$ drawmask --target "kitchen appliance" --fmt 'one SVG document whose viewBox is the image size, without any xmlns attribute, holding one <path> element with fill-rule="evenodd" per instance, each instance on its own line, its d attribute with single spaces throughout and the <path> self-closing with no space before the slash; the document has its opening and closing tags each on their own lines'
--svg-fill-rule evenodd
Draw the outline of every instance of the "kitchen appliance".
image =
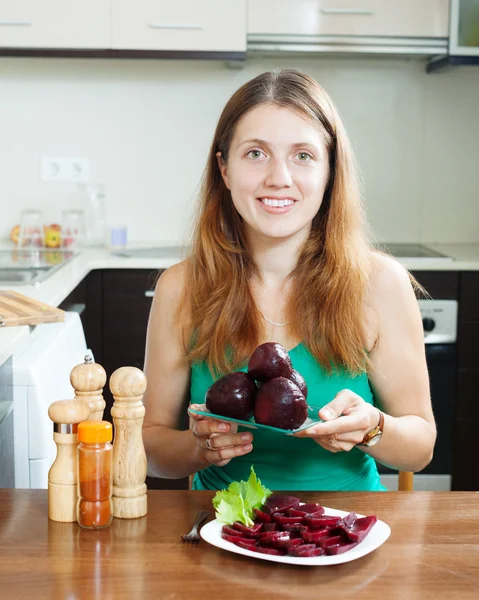
<svg viewBox="0 0 479 600">
<path fill-rule="evenodd" d="M 427 259 L 429 263 L 432 259 L 435 262 L 451 262 L 455 260 L 451 257 L 443 254 L 421 244 L 411 243 L 389 243 L 380 245 L 379 248 L 390 254 L 400 261 L 410 259 L 418 260 L 419 259 Z"/>
<path fill-rule="evenodd" d="M 57 400 L 74 398 L 74 390 L 70 383 L 70 373 L 74 366 L 83 362 L 85 356 L 88 352 L 80 316 L 74 312 L 65 312 L 65 322 L 37 325 L 31 334 L 28 345 L 23 352 L 13 357 L 13 399 L 14 421 L 14 464 L 16 488 L 47 488 L 49 469 L 53 462 L 56 454 L 56 448 L 52 434 L 52 423 L 48 416 L 48 406 Z"/>
<path fill-rule="evenodd" d="M 439 300 L 425 299 L 418 301 L 423 323 L 426 358 L 429 375 L 432 404 L 437 428 L 437 438 L 432 461 L 424 470 L 414 476 L 414 490 L 451 490 L 453 431 L 454 408 L 456 393 L 456 349 L 458 302 L 454 300 Z M 381 475 L 381 481 L 389 489 L 397 489 L 397 473 L 383 466 L 378 464 L 378 469 Z"/>
<path fill-rule="evenodd" d="M 73 258 L 77 254 L 72 250 L 55 249 L 45 248 L 36 248 L 22 249 L 15 248 L 0 250 L 0 286 L 5 286 L 30 285 L 43 281 L 50 276 L 63 265 Z"/>
</svg>

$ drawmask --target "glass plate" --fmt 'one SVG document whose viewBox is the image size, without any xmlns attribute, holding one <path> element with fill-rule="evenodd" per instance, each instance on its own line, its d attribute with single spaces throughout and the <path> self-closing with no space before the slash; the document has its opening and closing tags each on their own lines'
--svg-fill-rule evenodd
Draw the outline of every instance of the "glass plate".
<svg viewBox="0 0 479 600">
<path fill-rule="evenodd" d="M 247 428 L 256 429 L 260 429 L 286 435 L 292 435 L 297 432 L 304 430 L 316 423 L 322 422 L 317 416 L 318 412 L 321 408 L 317 407 L 308 406 L 308 417 L 301 427 L 294 429 L 283 429 L 256 423 L 252 416 L 248 421 L 227 417 L 212 413 L 206 410 L 199 410 L 189 407 L 189 412 L 199 415 L 218 420 L 235 423 Z"/>
<path fill-rule="evenodd" d="M 349 562 L 355 560 L 364 556 L 375 550 L 385 542 L 390 535 L 391 531 L 390 527 L 384 522 L 378 519 L 364 540 L 350 550 L 342 554 L 327 556 L 309 557 L 278 556 L 259 553 L 244 549 L 237 546 L 231 542 L 224 540 L 221 535 L 222 523 L 215 519 L 202 527 L 200 531 L 201 537 L 207 542 L 219 548 L 235 553 L 262 560 L 306 566 L 324 566 Z M 347 512 L 325 507 L 325 514 L 344 517 L 349 513 Z M 365 515 L 358 514 L 358 518 Z"/>
</svg>

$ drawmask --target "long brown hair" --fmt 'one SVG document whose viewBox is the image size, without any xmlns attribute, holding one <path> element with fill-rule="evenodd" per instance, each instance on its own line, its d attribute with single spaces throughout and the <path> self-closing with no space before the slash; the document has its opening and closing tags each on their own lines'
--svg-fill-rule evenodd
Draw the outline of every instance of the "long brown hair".
<svg viewBox="0 0 479 600">
<path fill-rule="evenodd" d="M 191 242 L 191 252 L 188 258 L 185 291 L 179 311 L 187 309 L 188 318 L 184 334 L 188 361 L 206 361 L 211 371 L 217 374 L 225 373 L 245 364 L 258 343 L 261 327 L 261 318 L 250 289 L 249 281 L 256 268 L 246 243 L 243 222 L 232 202 L 231 195 L 222 178 L 215 155 L 220 151 L 223 161 L 227 162 L 230 145 L 238 122 L 252 108 L 267 103 L 290 109 L 308 117 L 322 132 L 329 155 L 330 176 L 321 206 L 313 221 L 310 235 L 303 247 L 296 267 L 291 274 L 292 288 L 287 317 L 291 332 L 304 343 L 319 362 L 328 370 L 335 366 L 342 366 L 353 374 L 368 370 L 369 363 L 364 346 L 363 316 L 365 294 L 371 271 L 371 248 L 360 195 L 356 168 L 349 141 L 338 113 L 327 94 L 314 79 L 296 70 L 285 69 L 259 75 L 239 88 L 227 103 L 218 122 L 201 185 L 199 211 Z"/>
</svg>

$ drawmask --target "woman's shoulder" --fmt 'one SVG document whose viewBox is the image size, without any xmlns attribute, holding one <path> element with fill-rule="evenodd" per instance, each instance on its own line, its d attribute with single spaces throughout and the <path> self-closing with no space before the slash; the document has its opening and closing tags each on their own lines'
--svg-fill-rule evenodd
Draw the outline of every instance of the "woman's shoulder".
<svg viewBox="0 0 479 600">
<path fill-rule="evenodd" d="M 166 269 L 160 276 L 156 284 L 155 291 L 155 298 L 168 301 L 177 302 L 182 295 L 186 279 L 187 264 L 185 260 Z"/>
<path fill-rule="evenodd" d="M 406 268 L 398 262 L 395 258 L 378 252 L 372 252 L 372 266 L 368 293 L 370 305 L 374 306 L 380 312 L 388 312 L 389 308 L 393 309 L 394 306 L 400 306 L 403 302 L 415 299 L 414 290 L 410 276 Z"/>
</svg>

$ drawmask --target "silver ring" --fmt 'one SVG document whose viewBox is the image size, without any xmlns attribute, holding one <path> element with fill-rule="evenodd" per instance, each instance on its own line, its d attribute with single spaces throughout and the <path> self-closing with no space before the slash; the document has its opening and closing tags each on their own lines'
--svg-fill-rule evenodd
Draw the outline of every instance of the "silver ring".
<svg viewBox="0 0 479 600">
<path fill-rule="evenodd" d="M 214 451 L 214 449 L 211 445 L 210 441 L 210 437 L 208 437 L 205 444 L 207 449 L 211 451 Z"/>
</svg>

